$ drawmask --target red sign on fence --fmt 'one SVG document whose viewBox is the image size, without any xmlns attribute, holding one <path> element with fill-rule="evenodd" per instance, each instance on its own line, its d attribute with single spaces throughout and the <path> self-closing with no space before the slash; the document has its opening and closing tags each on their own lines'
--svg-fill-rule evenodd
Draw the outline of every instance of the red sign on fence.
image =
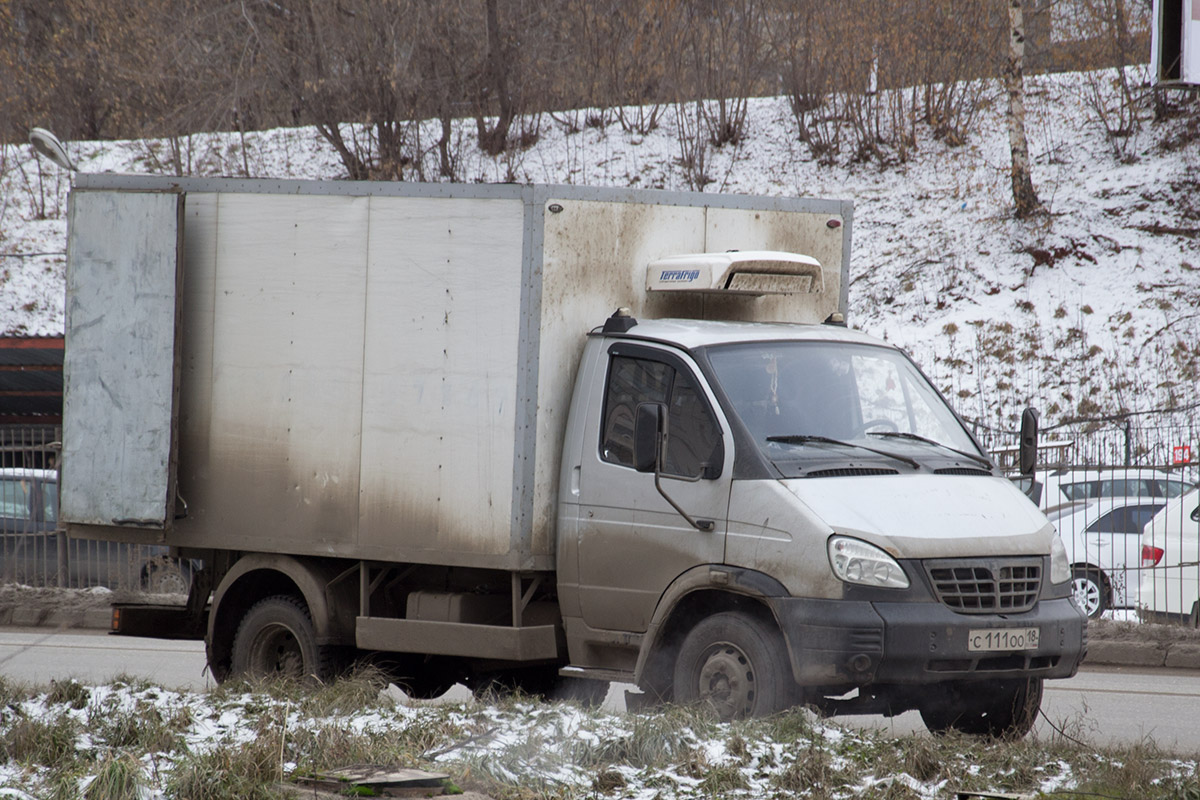
<svg viewBox="0 0 1200 800">
<path fill-rule="evenodd" d="M 1173 464 L 1182 464 L 1190 462 L 1192 459 L 1191 449 L 1190 445 L 1173 446 L 1172 453 Z"/>
</svg>

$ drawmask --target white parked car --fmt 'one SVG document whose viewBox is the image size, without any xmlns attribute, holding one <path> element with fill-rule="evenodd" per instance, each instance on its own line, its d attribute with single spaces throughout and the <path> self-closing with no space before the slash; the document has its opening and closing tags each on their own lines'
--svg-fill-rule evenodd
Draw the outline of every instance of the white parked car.
<svg viewBox="0 0 1200 800">
<path fill-rule="evenodd" d="M 1109 608 L 1133 607 L 1137 605 L 1139 584 L 1138 571 L 1141 561 L 1143 527 L 1166 505 L 1166 500 L 1149 497 L 1101 497 L 1077 501 L 1048 514 L 1063 540 L 1072 568 L 1073 587 L 1077 603 L 1093 619 Z"/>
<path fill-rule="evenodd" d="M 1057 510 L 1070 503 L 1100 498 L 1129 498 L 1152 499 L 1163 505 L 1170 499 L 1181 495 L 1196 487 L 1178 474 L 1147 467 L 1119 467 L 1046 470 L 1035 474 L 1036 481 L 1041 484 L 1039 506 L 1044 510 Z"/>
<path fill-rule="evenodd" d="M 1142 534 L 1141 573 L 1139 608 L 1144 618 L 1162 620 L 1187 621 L 1195 627 L 1200 619 L 1200 489 L 1170 501 L 1147 525 Z"/>
</svg>

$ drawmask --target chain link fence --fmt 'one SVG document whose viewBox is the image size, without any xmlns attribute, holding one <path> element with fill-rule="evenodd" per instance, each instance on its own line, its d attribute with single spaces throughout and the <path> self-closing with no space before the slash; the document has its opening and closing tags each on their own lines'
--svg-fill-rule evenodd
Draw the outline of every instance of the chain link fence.
<svg viewBox="0 0 1200 800">
<path fill-rule="evenodd" d="M 169 558 L 167 547 L 68 538 L 58 525 L 58 497 L 59 475 L 57 460 L 62 429 L 51 426 L 17 427 L 0 427 L 0 579 L 3 583 L 42 587 L 92 588 L 98 587 L 135 592 L 186 593 L 192 564 Z"/>
</svg>

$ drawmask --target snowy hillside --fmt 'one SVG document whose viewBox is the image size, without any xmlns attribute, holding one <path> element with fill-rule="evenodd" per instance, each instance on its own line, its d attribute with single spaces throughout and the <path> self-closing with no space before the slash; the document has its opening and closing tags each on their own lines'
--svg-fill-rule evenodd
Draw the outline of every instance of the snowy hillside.
<svg viewBox="0 0 1200 800">
<path fill-rule="evenodd" d="M 919 128 L 918 150 L 904 164 L 852 163 L 847 155 L 822 166 L 799 138 L 784 98 L 751 100 L 747 139 L 708 153 L 708 192 L 845 198 L 855 202 L 850 295 L 851 324 L 907 348 L 967 418 L 1010 428 L 1027 402 L 1042 408 L 1046 423 L 1077 415 L 1188 405 L 1200 397 L 1200 115 L 1155 122 L 1145 107 L 1140 131 L 1122 142 L 1126 155 L 1119 159 L 1085 101 L 1081 76 L 1066 74 L 1030 79 L 1029 130 L 1035 185 L 1049 214 L 1023 223 L 1012 218 L 1008 179 L 1008 143 L 998 86 L 967 143 L 953 148 Z M 62 330 L 67 177 L 45 162 L 36 163 L 31 148 L 7 146 L 0 161 L 0 275 L 0 332 L 20 335 L 53 334 Z M 538 142 L 530 149 L 488 158 L 471 145 L 473 121 L 462 123 L 461 172 L 466 179 L 688 189 L 671 112 L 646 136 L 626 135 L 616 123 L 600 128 L 584 126 L 582 111 L 544 120 Z M 345 174 L 336 155 L 312 129 L 287 129 L 240 137 L 234 134 L 194 136 L 186 156 L 195 174 L 339 179 Z M 166 144 L 137 142 L 75 142 L 67 147 L 83 171 L 161 171 Z M 565 116 L 579 121 L 574 133 L 561 121 Z M 438 174 L 433 152 L 426 174 Z"/>
</svg>

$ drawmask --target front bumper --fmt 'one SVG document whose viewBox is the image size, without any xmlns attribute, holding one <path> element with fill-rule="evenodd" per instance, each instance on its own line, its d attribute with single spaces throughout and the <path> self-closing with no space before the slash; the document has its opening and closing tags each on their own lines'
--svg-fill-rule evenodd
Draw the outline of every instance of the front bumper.
<svg viewBox="0 0 1200 800">
<path fill-rule="evenodd" d="M 840 599 L 774 598 L 772 604 L 786 640 L 796 682 L 805 687 L 844 687 L 883 684 L 920 685 L 954 680 L 1018 677 L 1066 678 L 1074 675 L 1086 652 L 1086 618 L 1068 597 L 1043 598 L 1028 612 L 1013 614 L 960 614 L 934 600 L 890 601 Z M 969 631 L 1038 628 L 1040 635 L 1037 649 L 1001 652 L 972 652 L 967 643 Z"/>
</svg>

